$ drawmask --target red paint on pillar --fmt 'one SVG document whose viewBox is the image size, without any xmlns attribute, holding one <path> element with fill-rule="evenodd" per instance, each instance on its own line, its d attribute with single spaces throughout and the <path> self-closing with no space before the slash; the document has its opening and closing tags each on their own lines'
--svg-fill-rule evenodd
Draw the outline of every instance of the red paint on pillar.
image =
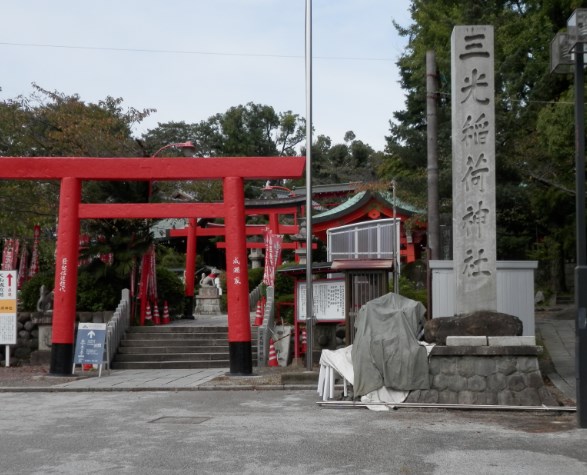
<svg viewBox="0 0 587 475">
<path fill-rule="evenodd" d="M 59 217 L 57 237 L 56 264 L 56 269 L 54 289 L 54 303 L 52 333 L 52 343 L 57 344 L 74 344 L 74 327 L 76 316 L 76 299 L 79 246 L 79 206 L 81 198 L 81 179 L 66 177 L 61 180 L 59 207 Z"/>
<path fill-rule="evenodd" d="M 188 224 L 187 240 L 186 261 L 185 286 L 185 296 L 190 297 L 194 297 L 195 277 L 196 253 L 197 241 L 196 243 L 197 231 L 196 232 L 197 225 L 196 218 L 190 218 Z"/>
<path fill-rule="evenodd" d="M 279 227 L 278 214 L 276 213 L 271 213 L 269 216 L 269 223 L 271 231 L 275 234 L 279 234 Z"/>
<path fill-rule="evenodd" d="M 226 234 L 226 261 L 228 312 L 228 343 L 239 342 L 251 342 L 251 336 L 249 304 L 248 274 L 246 248 L 244 190 L 243 179 L 239 177 L 226 177 L 224 181 L 224 191 Z"/>
</svg>

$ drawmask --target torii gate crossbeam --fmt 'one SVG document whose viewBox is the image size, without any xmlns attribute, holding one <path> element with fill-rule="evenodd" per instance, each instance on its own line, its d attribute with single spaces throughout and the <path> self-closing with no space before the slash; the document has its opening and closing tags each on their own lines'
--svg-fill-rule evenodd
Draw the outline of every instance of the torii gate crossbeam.
<svg viewBox="0 0 587 475">
<path fill-rule="evenodd" d="M 0 157 L 0 179 L 41 180 L 61 180 L 55 278 L 52 343 L 50 373 L 54 375 L 70 375 L 73 360 L 75 312 L 79 245 L 80 219 L 97 218 L 160 218 L 201 216 L 224 217 L 226 226 L 227 263 L 228 333 L 230 357 L 230 374 L 252 375 L 252 361 L 245 226 L 244 179 L 269 179 L 300 178 L 304 172 L 305 157 L 233 157 L 211 158 L 134 158 L 56 157 Z M 81 185 L 83 180 L 106 180 L 123 181 L 206 180 L 223 179 L 224 203 L 118 204 L 81 204 Z"/>
</svg>

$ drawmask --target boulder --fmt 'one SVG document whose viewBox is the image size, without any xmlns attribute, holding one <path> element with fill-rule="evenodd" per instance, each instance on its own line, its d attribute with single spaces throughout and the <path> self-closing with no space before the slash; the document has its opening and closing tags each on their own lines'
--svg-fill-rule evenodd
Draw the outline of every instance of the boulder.
<svg viewBox="0 0 587 475">
<path fill-rule="evenodd" d="M 521 336 L 523 332 L 523 322 L 517 317 L 512 315 L 490 311 L 477 311 L 472 313 L 459 315 L 451 317 L 440 317 L 429 320 L 425 323 L 424 330 L 424 337 L 426 342 L 441 345 L 446 345 L 446 336 Z"/>
</svg>

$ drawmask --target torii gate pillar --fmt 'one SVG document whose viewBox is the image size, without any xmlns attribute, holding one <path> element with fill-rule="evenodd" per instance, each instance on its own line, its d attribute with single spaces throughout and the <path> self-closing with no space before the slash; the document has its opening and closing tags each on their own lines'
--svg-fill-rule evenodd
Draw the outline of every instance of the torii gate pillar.
<svg viewBox="0 0 587 475">
<path fill-rule="evenodd" d="M 193 313 L 194 309 L 195 268 L 196 266 L 196 245 L 197 223 L 196 218 L 189 218 L 188 225 L 186 259 L 185 282 L 185 289 L 186 305 L 184 311 L 184 318 L 189 319 L 194 319 Z"/>
<path fill-rule="evenodd" d="M 224 190 L 226 234 L 226 264 L 228 308 L 228 335 L 230 359 L 230 375 L 252 375 L 252 356 L 251 333 L 248 287 L 248 276 L 246 248 L 244 189 L 242 177 L 226 177 L 223 182 Z"/>
<path fill-rule="evenodd" d="M 73 359 L 74 349 L 74 333 L 76 314 L 76 293 L 78 274 L 79 235 L 80 230 L 79 213 L 79 206 L 81 198 L 81 180 L 77 178 L 65 177 L 61 181 L 59 208 L 59 217 L 57 237 L 56 262 L 56 270 L 55 277 L 51 360 L 50 365 L 50 374 L 57 375 L 70 375 L 72 371 L 71 363 Z"/>
</svg>

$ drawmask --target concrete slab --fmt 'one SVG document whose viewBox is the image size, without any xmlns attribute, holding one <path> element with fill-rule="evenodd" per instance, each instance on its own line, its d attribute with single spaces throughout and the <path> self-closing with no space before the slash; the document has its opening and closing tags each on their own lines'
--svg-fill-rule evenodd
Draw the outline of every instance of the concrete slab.
<svg viewBox="0 0 587 475">
<path fill-rule="evenodd" d="M 487 346 L 487 336 L 447 336 L 446 341 L 446 346 Z"/>
<path fill-rule="evenodd" d="M 489 336 L 487 338 L 489 346 L 536 346 L 536 340 L 534 336 Z"/>
</svg>

